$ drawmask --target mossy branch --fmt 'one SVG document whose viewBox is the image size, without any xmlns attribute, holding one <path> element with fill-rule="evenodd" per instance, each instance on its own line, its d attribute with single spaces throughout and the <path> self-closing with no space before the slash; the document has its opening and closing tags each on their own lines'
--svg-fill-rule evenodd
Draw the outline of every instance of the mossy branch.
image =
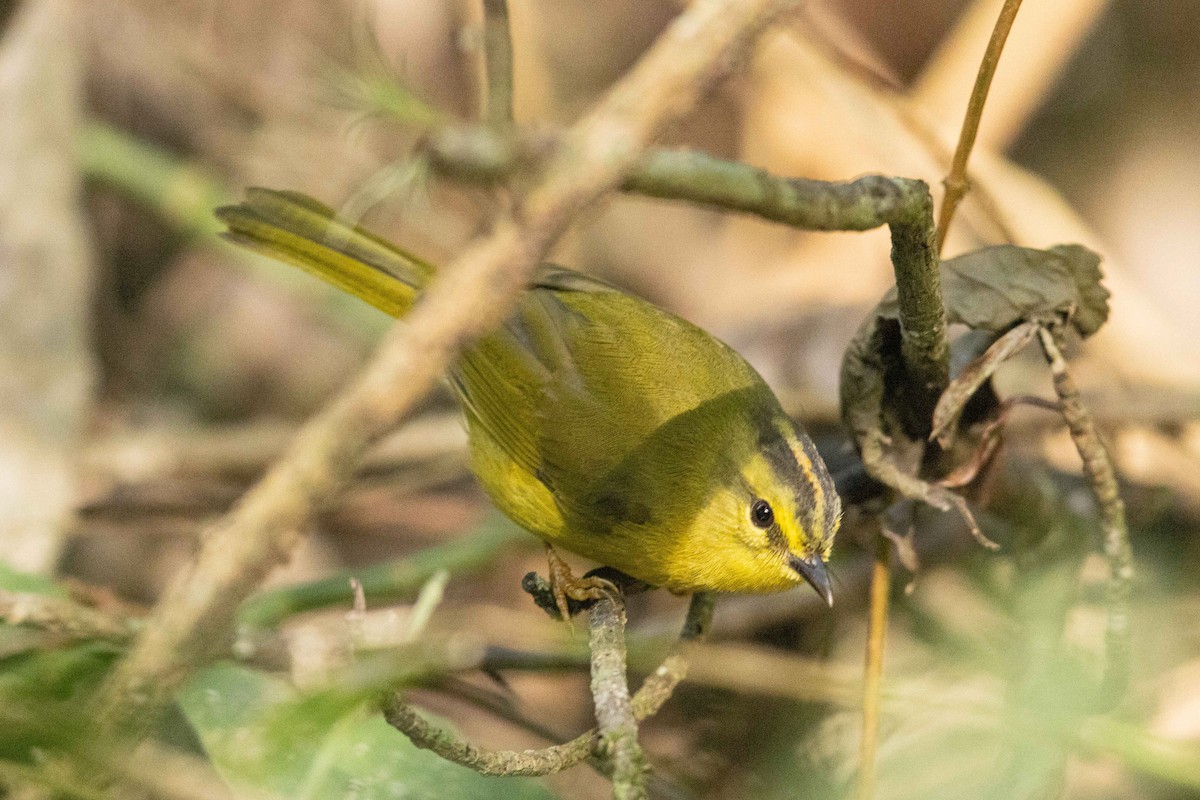
<svg viewBox="0 0 1200 800">
<path fill-rule="evenodd" d="M 656 198 L 685 201 L 729 211 L 744 212 L 800 229 L 830 231 L 864 231 L 890 224 L 919 224 L 926 211 L 927 184 L 914 179 L 869 175 L 845 183 L 779 176 L 744 163 L 717 158 L 698 151 L 659 148 L 646 151 L 619 186 L 622 191 Z M 545 131 L 506 133 L 479 127 L 447 127 L 428 134 L 417 152 L 440 174 L 460 181 L 485 184 L 507 182 L 534 174 L 561 146 L 561 135 Z"/>
</svg>

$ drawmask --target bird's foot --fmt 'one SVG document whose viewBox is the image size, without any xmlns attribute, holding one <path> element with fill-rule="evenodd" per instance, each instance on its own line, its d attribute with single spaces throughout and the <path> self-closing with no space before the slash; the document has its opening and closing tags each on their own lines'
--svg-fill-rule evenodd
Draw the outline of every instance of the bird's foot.
<svg viewBox="0 0 1200 800">
<path fill-rule="evenodd" d="M 573 574 L 568 564 L 561 558 L 550 544 L 546 545 L 550 589 L 561 617 L 565 622 L 571 619 L 569 600 L 580 602 L 593 601 L 615 596 L 621 591 L 613 582 L 602 577 L 591 575 L 578 578 Z"/>
</svg>

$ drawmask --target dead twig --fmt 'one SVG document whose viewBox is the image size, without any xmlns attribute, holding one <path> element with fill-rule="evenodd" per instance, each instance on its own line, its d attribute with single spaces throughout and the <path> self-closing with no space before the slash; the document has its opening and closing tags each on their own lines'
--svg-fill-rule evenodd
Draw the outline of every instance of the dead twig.
<svg viewBox="0 0 1200 800">
<path fill-rule="evenodd" d="M 858 800 L 871 800 L 875 791 L 875 767 L 880 709 L 882 698 L 883 657 L 887 624 L 890 589 L 890 564 L 891 542 L 881 532 L 875 535 L 875 556 L 870 591 L 870 611 L 868 621 L 868 639 L 865 654 L 865 682 L 863 692 L 863 726 L 860 742 L 860 763 L 857 790 Z"/>
<path fill-rule="evenodd" d="M 1042 326 L 1037 333 L 1051 371 L 1056 392 L 1060 400 L 1061 412 L 1082 462 L 1084 475 L 1098 504 L 1103 537 L 1102 544 L 1110 571 L 1105 600 L 1107 617 L 1106 640 L 1106 665 L 1101 688 L 1101 697 L 1104 702 L 1117 703 L 1128 684 L 1131 649 L 1129 603 L 1134 575 L 1134 564 L 1124 506 L 1109 452 L 1102 440 L 1090 412 L 1082 401 L 1079 390 L 1069 372 L 1053 330 Z"/>
</svg>

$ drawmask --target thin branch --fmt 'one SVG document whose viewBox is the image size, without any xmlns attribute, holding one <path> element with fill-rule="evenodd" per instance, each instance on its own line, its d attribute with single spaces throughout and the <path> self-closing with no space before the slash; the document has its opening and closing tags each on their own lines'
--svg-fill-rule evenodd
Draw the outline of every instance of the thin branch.
<svg viewBox="0 0 1200 800">
<path fill-rule="evenodd" d="M 208 530 L 197 561 L 167 588 L 144 632 L 101 690 L 98 705 L 102 721 L 145 728 L 189 674 L 227 644 L 236 608 L 295 549 L 307 520 L 341 488 L 368 445 L 404 418 L 466 344 L 506 318 L 537 264 L 578 213 L 621 182 L 645 148 L 672 123 L 687 114 L 745 52 L 759 33 L 795 0 L 698 0 L 679 16 L 639 62 L 565 138 L 563 148 L 519 203 L 520 218 L 499 218 L 491 233 L 470 246 L 437 280 L 403 326 L 394 327 L 360 377 L 301 430 L 291 447 L 232 513 Z"/>
<path fill-rule="evenodd" d="M 657 198 L 685 201 L 729 211 L 743 212 L 801 229 L 832 231 L 863 231 L 894 223 L 915 224 L 924 212 L 929 190 L 922 180 L 870 175 L 846 183 L 777 176 L 748 164 L 720 159 L 701 152 L 658 148 L 644 154 L 619 186 L 623 191 Z M 479 127 L 450 127 L 433 132 L 420 145 L 420 153 L 437 172 L 455 179 L 475 183 L 499 182 L 533 172 L 561 147 L 559 136 L 551 133 L 506 134 Z"/>
<path fill-rule="evenodd" d="M 484 67 L 486 79 L 486 106 L 485 119 L 490 126 L 500 129 L 511 127 L 514 121 L 513 104 L 513 52 L 507 0 L 483 0 L 484 22 Z"/>
<path fill-rule="evenodd" d="M 474 770 L 484 775 L 501 776 L 541 776 L 556 773 L 577 764 L 590 754 L 593 736 L 589 734 L 566 743 L 537 750 L 517 751 L 486 751 L 458 739 L 452 733 L 432 725 L 397 693 L 385 707 L 383 713 L 387 722 L 408 737 L 417 747 L 430 750 L 442 758 Z M 581 738 L 584 746 L 580 747 Z"/>
<path fill-rule="evenodd" d="M 967 165 L 978 131 L 985 102 L 1007 38 L 1022 0 L 1005 0 L 994 28 L 978 72 L 967 109 L 949 174 L 944 180 L 945 192 L 939 214 L 938 224 L 937 252 L 940 253 L 949 227 L 958 205 L 968 190 Z"/>
<path fill-rule="evenodd" d="M 1106 702 L 1118 702 L 1128 683 L 1131 651 L 1129 602 L 1134 574 L 1134 565 L 1124 507 L 1110 455 L 1100 436 L 1090 412 L 1083 403 L 1078 388 L 1068 370 L 1054 332 L 1044 327 L 1039 329 L 1039 338 L 1053 377 L 1054 386 L 1061 403 L 1061 412 L 1082 461 L 1085 476 L 1098 504 L 1103 536 L 1103 550 L 1110 568 L 1110 578 L 1106 588 L 1106 666 L 1101 695 Z"/>
<path fill-rule="evenodd" d="M 604 597 L 593 604 L 589 613 L 591 664 L 591 687 L 599 733 L 597 752 L 611 764 L 615 800 L 646 800 L 647 759 L 638 741 L 638 727 L 631 701 L 626 673 L 625 623 L 626 617 L 623 597 Z"/>
</svg>

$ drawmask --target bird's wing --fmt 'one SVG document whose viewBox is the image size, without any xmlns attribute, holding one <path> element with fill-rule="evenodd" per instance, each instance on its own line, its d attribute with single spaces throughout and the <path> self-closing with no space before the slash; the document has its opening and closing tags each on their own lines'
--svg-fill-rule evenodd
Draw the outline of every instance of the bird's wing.
<svg viewBox="0 0 1200 800">
<path fill-rule="evenodd" d="M 692 324 L 599 281 L 568 270 L 547 267 L 501 330 L 487 337 L 470 350 L 454 369 L 454 379 L 474 424 L 481 426 L 517 464 L 543 481 L 566 504 L 590 502 L 615 472 L 635 472 L 654 452 L 660 460 L 676 462 L 688 459 L 662 455 L 663 448 L 694 447 L 697 441 L 674 442 L 671 437 L 704 434 L 705 405 L 732 392 L 761 386 L 761 380 L 735 352 Z M 684 425 L 690 415 L 700 419 L 700 425 Z M 692 464 L 675 464 L 687 470 Z"/>
</svg>

